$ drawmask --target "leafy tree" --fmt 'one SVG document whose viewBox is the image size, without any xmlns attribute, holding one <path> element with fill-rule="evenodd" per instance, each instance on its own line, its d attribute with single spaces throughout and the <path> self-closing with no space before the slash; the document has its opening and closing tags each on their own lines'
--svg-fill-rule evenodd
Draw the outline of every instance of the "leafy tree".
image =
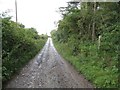
<svg viewBox="0 0 120 90">
<path fill-rule="evenodd" d="M 87 2 L 81 3 L 81 7 L 80 9 L 72 6 L 73 5 L 68 5 L 68 7 L 62 8 L 61 12 L 63 16 L 62 20 L 60 20 L 58 25 L 58 29 L 51 32 L 53 40 L 57 49 L 63 56 L 66 59 L 79 71 L 85 75 L 87 79 L 91 81 L 96 87 L 109 87 L 107 88 L 114 87 L 119 87 L 118 77 L 120 74 L 118 71 L 119 65 L 119 56 L 120 46 L 119 48 L 120 42 L 120 26 L 120 2 Z M 99 39 L 99 44 L 98 42 Z"/>
</svg>

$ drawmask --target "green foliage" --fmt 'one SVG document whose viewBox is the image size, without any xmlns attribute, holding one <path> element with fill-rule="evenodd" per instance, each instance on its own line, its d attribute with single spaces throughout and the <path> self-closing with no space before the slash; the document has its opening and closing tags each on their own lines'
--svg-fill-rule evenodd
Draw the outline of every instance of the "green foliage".
<svg viewBox="0 0 120 90">
<path fill-rule="evenodd" d="M 22 67 L 39 52 L 45 43 L 47 39 L 48 38 L 44 35 L 40 36 L 34 28 L 24 28 L 24 25 L 20 24 L 18 24 L 12 21 L 9 17 L 4 17 L 6 18 L 2 18 L 2 78 L 3 84 L 6 80 L 7 82 L 16 72 L 20 70 L 21 66 Z"/>
<path fill-rule="evenodd" d="M 80 53 L 76 56 L 72 55 L 71 50 L 71 49 L 67 43 L 66 44 L 62 44 L 55 41 L 54 40 L 55 46 L 61 55 L 67 60 L 74 66 L 76 70 L 83 74 L 88 80 L 92 82 L 95 87 L 102 88 L 114 88 L 118 87 L 118 68 L 116 67 L 117 63 L 115 59 L 113 58 L 111 62 L 110 61 L 111 65 L 110 64 L 108 65 L 109 62 L 105 60 L 105 58 L 104 57 L 100 57 L 99 54 L 98 50 L 96 45 L 91 45 L 86 44 L 86 46 L 83 46 L 84 44 L 79 45 L 80 50 L 79 48 Z"/>
<path fill-rule="evenodd" d="M 75 8 L 69 9 L 69 13 L 66 13 L 66 15 L 64 15 L 63 19 L 59 21 L 58 29 L 51 32 L 53 40 L 55 44 L 55 46 L 61 55 L 67 60 L 81 73 L 90 81 L 92 82 L 95 87 L 102 88 L 118 88 L 120 85 L 118 79 L 120 72 L 118 71 L 119 67 L 120 66 L 118 62 L 120 51 L 120 13 L 119 15 L 120 10 L 119 8 L 120 4 L 118 2 L 112 3 L 99 3 L 88 2 L 86 3 L 82 3 L 81 8 L 82 9 L 77 9 Z M 101 39 L 99 39 L 99 34 L 101 37 Z M 98 40 L 100 40 L 100 43 L 98 43 Z M 99 48 L 98 44 L 99 45 L 101 46 Z M 95 38 L 94 39 L 94 40 L 91 39 Z"/>
</svg>

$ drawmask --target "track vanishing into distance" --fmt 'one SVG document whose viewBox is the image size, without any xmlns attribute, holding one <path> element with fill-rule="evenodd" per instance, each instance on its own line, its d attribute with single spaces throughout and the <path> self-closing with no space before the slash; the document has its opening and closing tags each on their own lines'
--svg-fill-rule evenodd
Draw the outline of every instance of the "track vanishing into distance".
<svg viewBox="0 0 120 90">
<path fill-rule="evenodd" d="M 66 61 L 59 55 L 54 46 L 51 38 L 48 38 L 48 39 L 45 45 L 39 54 L 32 60 L 21 70 L 19 74 L 14 77 L 6 86 L 6 88 L 93 88 L 93 87 L 82 75 L 78 74 L 78 72 L 74 70 L 74 68 Z"/>
</svg>

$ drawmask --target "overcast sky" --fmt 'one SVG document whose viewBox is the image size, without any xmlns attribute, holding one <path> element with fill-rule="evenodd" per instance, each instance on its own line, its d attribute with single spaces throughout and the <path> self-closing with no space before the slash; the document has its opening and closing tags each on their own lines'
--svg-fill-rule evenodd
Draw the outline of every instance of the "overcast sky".
<svg viewBox="0 0 120 90">
<path fill-rule="evenodd" d="M 66 2 L 70 0 L 17 0 L 18 6 L 18 22 L 19 22 L 25 25 L 27 29 L 28 28 L 32 27 L 36 28 L 39 33 L 40 34 L 45 33 L 43 34 L 48 33 L 55 28 L 54 22 L 56 21 L 56 22 L 61 19 L 60 14 L 56 12 L 60 6 L 61 7 L 66 6 L 67 4 Z M 12 11 L 8 14 L 14 17 L 11 19 L 15 21 L 15 0 L 0 0 L 0 14 L 3 11 L 5 11 L 9 9 Z"/>
</svg>

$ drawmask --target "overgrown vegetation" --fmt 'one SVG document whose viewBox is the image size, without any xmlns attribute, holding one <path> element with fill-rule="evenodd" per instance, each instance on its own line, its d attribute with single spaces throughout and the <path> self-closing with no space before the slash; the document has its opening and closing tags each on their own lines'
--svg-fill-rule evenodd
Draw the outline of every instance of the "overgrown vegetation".
<svg viewBox="0 0 120 90">
<path fill-rule="evenodd" d="M 26 27 L 22 24 L 17 23 L 11 20 L 11 19 L 12 18 L 3 16 L 1 17 L 2 21 L 2 78 L 3 84 L 10 79 L 11 79 L 12 76 L 18 71 L 37 54 L 41 49 L 44 45 L 47 39 L 47 35 L 38 35 L 37 31 L 33 28 L 24 28 Z"/>
<path fill-rule="evenodd" d="M 59 21 L 58 29 L 51 32 L 53 40 L 55 44 L 55 46 L 61 55 L 67 60 L 81 73 L 90 81 L 96 86 L 94 87 L 103 88 L 117 88 L 120 86 L 119 83 L 120 83 L 118 79 L 120 74 L 118 70 L 120 66 L 118 63 L 119 56 L 120 52 L 120 46 L 119 48 L 120 42 L 120 3 L 118 2 L 105 3 L 101 2 L 88 2 L 86 3 L 82 3 L 81 5 L 81 9 L 78 9 L 77 4 L 75 5 L 71 5 L 73 4 L 69 3 L 67 8 L 60 8 L 60 12 L 62 13 L 63 17 L 63 19 Z"/>
</svg>

